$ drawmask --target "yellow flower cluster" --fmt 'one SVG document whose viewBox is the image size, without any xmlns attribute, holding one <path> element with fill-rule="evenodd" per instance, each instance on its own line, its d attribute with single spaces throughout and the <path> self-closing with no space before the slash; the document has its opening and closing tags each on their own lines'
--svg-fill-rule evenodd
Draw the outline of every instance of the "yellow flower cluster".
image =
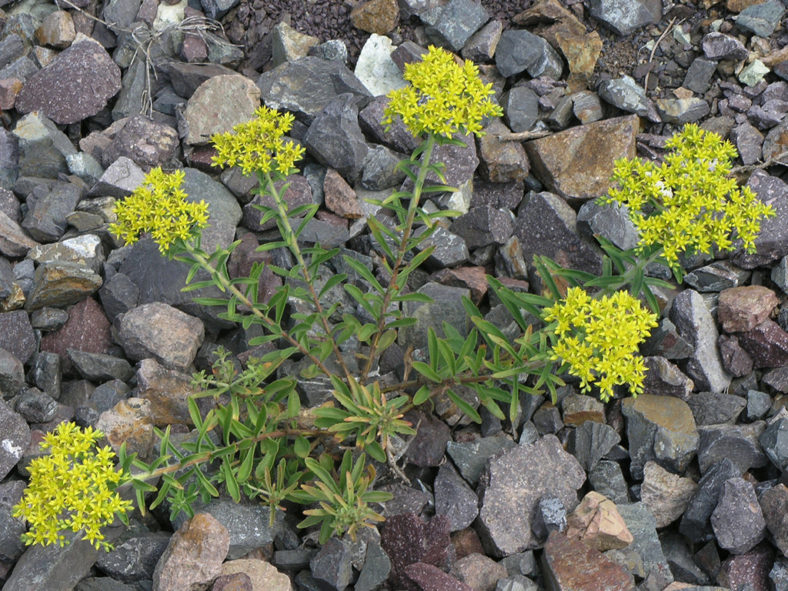
<svg viewBox="0 0 788 591">
<path fill-rule="evenodd" d="M 275 110 L 262 106 L 256 110 L 256 118 L 234 126 L 233 131 L 214 135 L 211 139 L 217 152 L 213 159 L 213 166 L 240 166 L 245 176 L 254 172 L 269 173 L 273 170 L 286 177 L 295 170 L 295 163 L 303 157 L 304 148 L 291 140 L 286 141 L 282 138 L 292 127 L 294 116 L 290 113 L 279 113 Z"/>
<path fill-rule="evenodd" d="M 643 358 L 637 354 L 639 345 L 649 336 L 651 328 L 657 326 L 657 315 L 644 308 L 638 300 L 627 292 L 623 291 L 596 299 L 590 297 L 585 290 L 572 286 L 563 300 L 544 310 L 546 322 L 556 322 L 552 330 L 559 340 L 553 348 L 552 360 L 561 360 L 569 366 L 569 373 L 581 379 L 581 391 L 589 392 L 592 384 L 596 385 L 603 401 L 610 400 L 615 385 L 628 385 L 630 394 L 634 396 L 642 392 L 645 369 Z"/>
<path fill-rule="evenodd" d="M 112 523 L 116 514 L 124 514 L 131 508 L 131 501 L 122 500 L 115 490 L 122 477 L 114 468 L 113 461 L 115 454 L 108 445 L 94 450 L 94 445 L 103 435 L 89 427 L 83 430 L 73 423 L 60 423 L 55 431 L 46 434 L 41 445 L 42 450 L 50 449 L 50 454 L 32 460 L 29 466 L 30 481 L 21 500 L 13 509 L 13 517 L 22 517 L 30 523 L 30 530 L 23 535 L 23 541 L 28 545 L 35 544 L 48 545 L 57 543 L 62 546 L 66 542 L 62 531 L 84 532 L 83 538 L 98 548 L 111 549 L 101 532 L 101 527 Z"/>
<path fill-rule="evenodd" d="M 186 194 L 181 188 L 185 173 L 181 170 L 170 173 L 163 172 L 161 167 L 153 168 L 146 176 L 144 183 L 115 207 L 117 221 L 109 226 L 110 231 L 128 244 L 132 244 L 137 241 L 142 233 L 149 233 L 163 254 L 167 253 L 176 240 L 187 240 L 198 230 L 207 226 L 208 214 L 208 206 L 202 199 L 199 203 L 189 202 L 186 198 Z"/>
<path fill-rule="evenodd" d="M 731 171 L 731 160 L 738 155 L 734 146 L 714 133 L 705 131 L 693 124 L 689 124 L 667 142 L 668 151 L 661 165 L 636 159 L 616 161 L 613 178 L 617 186 L 601 202 L 626 205 L 639 232 L 641 248 L 656 244 L 663 246 L 665 259 L 670 266 L 678 264 L 678 256 L 685 251 L 709 253 L 713 245 L 724 251 L 735 250 L 734 239 L 739 238 L 748 252 L 755 251 L 754 241 L 760 230 L 760 219 L 774 215 L 773 209 L 760 201 L 748 187 L 740 188 L 734 179 L 728 177 Z"/>
<path fill-rule="evenodd" d="M 422 61 L 405 65 L 404 79 L 411 85 L 393 91 L 388 95 L 390 100 L 382 123 L 390 128 L 395 116 L 399 116 L 414 136 L 419 137 L 425 133 L 450 138 L 456 133 L 483 135 L 481 121 L 487 116 L 493 117 L 502 115 L 502 109 L 488 98 L 494 94 L 491 83 L 486 85 L 480 80 L 477 65 L 466 59 L 462 67 L 458 65 L 450 53 L 442 49 L 430 46 Z"/>
</svg>

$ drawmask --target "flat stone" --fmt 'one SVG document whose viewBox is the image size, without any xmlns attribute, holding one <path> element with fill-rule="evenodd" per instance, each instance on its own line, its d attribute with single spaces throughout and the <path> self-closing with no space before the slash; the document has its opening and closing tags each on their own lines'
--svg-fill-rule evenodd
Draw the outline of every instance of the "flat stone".
<svg viewBox="0 0 788 591">
<path fill-rule="evenodd" d="M 506 567 L 481 553 L 472 553 L 459 559 L 451 568 L 450 574 L 463 583 L 475 590 L 482 591 L 495 591 L 497 582 L 507 576 Z"/>
<path fill-rule="evenodd" d="M 82 301 L 101 287 L 102 283 L 101 277 L 86 266 L 77 263 L 61 262 L 40 264 L 35 273 L 34 286 L 26 305 L 27 310 L 32 311 L 45 306 L 64 306 Z"/>
<path fill-rule="evenodd" d="M 189 99 L 183 113 L 181 133 L 186 145 L 205 145 L 210 143 L 213 135 L 232 131 L 234 126 L 248 121 L 254 118 L 256 109 L 260 106 L 260 91 L 253 81 L 241 75 L 223 75 L 210 78 L 201 84 Z"/>
<path fill-rule="evenodd" d="M 723 370 L 717 342 L 719 336 L 716 324 L 703 299 L 698 292 L 688 289 L 680 293 L 673 301 L 669 314 L 670 319 L 675 325 L 679 335 L 693 346 L 693 351 L 687 364 L 686 372 L 699 390 L 717 392 L 724 391 L 730 383 L 731 376 Z"/>
<path fill-rule="evenodd" d="M 575 211 L 558 195 L 546 191 L 539 193 L 531 193 L 519 208 L 515 222 L 514 234 L 520 242 L 523 259 L 529 264 L 534 255 L 546 255 L 563 266 L 595 273 L 601 272 L 602 257 L 600 250 L 591 243 L 581 238 L 577 232 Z"/>
<path fill-rule="evenodd" d="M 119 316 L 116 320 L 118 340 L 129 358 L 136 361 L 151 357 L 156 359 L 166 367 L 181 370 L 187 369 L 191 364 L 204 337 L 204 326 L 200 320 L 166 304 L 155 302 L 137 307 Z"/>
<path fill-rule="evenodd" d="M 222 574 L 222 563 L 226 557 L 229 546 L 229 537 L 225 528 L 215 518 L 205 513 L 197 513 L 194 517 L 183 525 L 172 537 L 166 549 L 157 563 L 153 576 L 153 586 L 159 591 L 179 591 L 197 586 L 210 584 L 214 578 Z"/>
<path fill-rule="evenodd" d="M 177 131 L 173 127 L 153 120 L 143 115 L 133 115 L 127 119 L 121 129 L 115 134 L 110 143 L 102 153 L 101 157 L 103 166 L 109 166 L 120 158 L 127 157 L 145 170 L 158 166 L 167 166 L 175 156 L 180 142 Z"/>
<path fill-rule="evenodd" d="M 702 39 L 701 44 L 705 57 L 710 60 L 741 60 L 746 58 L 749 53 L 743 44 L 735 37 L 718 32 L 709 32 Z"/>
<path fill-rule="evenodd" d="M 408 84 L 404 79 L 399 69 L 392 59 L 391 54 L 394 48 L 390 39 L 384 35 L 373 33 L 362 47 L 354 71 L 355 76 L 369 91 L 372 96 L 388 95 L 392 91 L 404 87 Z"/>
<path fill-rule="evenodd" d="M 56 10 L 45 17 L 41 25 L 36 31 L 36 38 L 39 43 L 60 49 L 64 49 L 68 47 L 76 37 L 76 32 L 71 14 L 63 10 Z"/>
<path fill-rule="evenodd" d="M 699 428 L 700 440 L 698 451 L 698 464 L 702 474 L 722 459 L 727 458 L 737 466 L 741 472 L 754 468 L 759 468 L 767 465 L 768 461 L 758 440 L 766 428 L 763 421 L 757 421 L 753 423 L 734 425 L 725 424 L 719 425 L 710 425 Z"/>
<path fill-rule="evenodd" d="M 655 24 L 659 22 L 662 16 L 662 3 L 658 0 L 639 0 L 629 3 L 623 3 L 618 0 L 591 0 L 589 8 L 592 16 L 601 21 L 618 34 L 624 36 L 650 24 Z"/>
<path fill-rule="evenodd" d="M 568 510 L 572 510 L 577 504 L 576 492 L 585 480 L 585 472 L 576 460 L 564 451 L 558 439 L 552 435 L 545 435 L 533 444 L 520 445 L 490 460 L 487 470 L 480 483 L 479 493 L 481 506 L 479 519 L 483 535 L 498 555 L 505 555 L 535 547 L 537 543 L 531 529 L 531 523 L 533 511 L 540 499 L 548 494 L 560 499 Z"/>
<path fill-rule="evenodd" d="M 446 463 L 440 466 L 433 486 L 435 493 L 435 508 L 436 514 L 444 514 L 449 518 L 451 525 L 451 531 L 458 531 L 469 527 L 478 514 L 478 499 L 476 494 L 450 464 Z"/>
<path fill-rule="evenodd" d="M 680 124 L 684 124 L 700 120 L 710 112 L 710 105 L 704 100 L 697 97 L 692 97 L 688 98 L 660 98 L 656 99 L 655 103 L 657 111 L 664 121 L 668 123 Z"/>
<path fill-rule="evenodd" d="M 53 242 L 59 240 L 64 234 L 67 228 L 67 216 L 73 212 L 84 194 L 84 189 L 72 183 L 64 182 L 56 182 L 48 186 L 42 184 L 35 187 L 27 197 L 28 210 L 21 224 L 31 237 L 41 242 Z"/>
<path fill-rule="evenodd" d="M 50 178 L 57 178 L 59 173 L 68 171 L 66 157 L 77 152 L 70 140 L 54 123 L 41 112 L 36 111 L 26 115 L 17 121 L 13 131 L 13 136 L 16 146 L 9 146 L 16 158 L 13 168 L 17 170 L 18 176 L 28 176 Z"/>
<path fill-rule="evenodd" d="M 317 45 L 321 41 L 316 37 L 301 33 L 284 21 L 279 23 L 273 28 L 272 35 L 272 59 L 271 63 L 274 67 L 282 64 L 286 62 L 291 62 L 308 55 L 311 48 Z"/>
<path fill-rule="evenodd" d="M 520 85 L 515 86 L 504 93 L 500 100 L 501 106 L 503 107 L 506 122 L 513 132 L 520 132 L 530 130 L 539 117 L 539 97 L 532 89 L 526 86 Z"/>
<path fill-rule="evenodd" d="M 143 460 L 150 458 L 155 440 L 152 411 L 150 401 L 135 397 L 131 397 L 120 401 L 111 409 L 101 413 L 96 423 L 96 429 L 100 430 L 116 454 L 125 442 L 127 453 L 137 453 Z"/>
<path fill-rule="evenodd" d="M 30 249 L 40 244 L 30 237 L 19 224 L 5 213 L 0 210 L 0 254 L 9 257 L 24 257 Z"/>
<path fill-rule="evenodd" d="M 445 47 L 455 52 L 459 52 L 471 36 L 489 20 L 489 15 L 486 9 L 479 3 L 469 0 L 451 0 L 441 8 L 434 21 L 429 23 L 425 30 L 428 39 L 440 46 Z"/>
<path fill-rule="evenodd" d="M 535 174 L 550 190 L 567 199 L 587 199 L 599 197 L 608 191 L 615 161 L 622 158 L 635 158 L 635 138 L 639 125 L 638 118 L 633 115 L 601 121 L 579 126 L 525 143 L 525 147 Z"/>
<path fill-rule="evenodd" d="M 189 375 L 175 370 L 163 367 L 153 359 L 143 359 L 139 364 L 136 374 L 137 387 L 134 394 L 138 397 L 150 401 L 154 425 L 161 427 L 171 424 L 184 424 L 191 425 L 192 422 L 188 408 L 188 399 L 194 392 Z"/>
<path fill-rule="evenodd" d="M 396 585 L 409 591 L 419 591 L 410 576 L 409 567 L 417 563 L 432 565 L 438 570 L 448 567 L 451 552 L 450 527 L 448 518 L 442 515 L 436 515 L 428 524 L 412 513 L 404 513 L 389 517 L 381 531 L 381 545 L 391 561 L 391 581 Z M 452 579 L 457 584 L 456 579 Z"/>
<path fill-rule="evenodd" d="M 627 504 L 618 504 L 617 508 L 634 539 L 633 543 L 628 547 L 628 551 L 633 552 L 638 556 L 643 568 L 643 578 L 648 578 L 654 581 L 656 588 L 663 588 L 671 583 L 674 579 L 667 561 L 663 552 L 656 528 L 656 523 L 654 517 L 643 502 Z"/>
<path fill-rule="evenodd" d="M 734 554 L 743 554 L 749 551 L 764 538 L 766 531 L 766 524 L 752 484 L 743 478 L 731 478 L 724 482 L 717 506 L 711 516 L 711 523 L 717 542 L 722 549 L 727 550 Z"/>
<path fill-rule="evenodd" d="M 552 587 L 559 590 L 580 589 L 591 591 L 630 591 L 635 588 L 634 579 L 625 569 L 607 558 L 604 554 L 580 541 L 559 532 L 552 532 L 547 541 L 544 551 L 545 576 L 552 582 Z"/>
<path fill-rule="evenodd" d="M 711 527 L 710 518 L 717 504 L 724 482 L 730 478 L 739 477 L 742 473 L 734 463 L 725 458 L 709 468 L 698 483 L 698 488 L 690 500 L 689 504 L 681 519 L 679 530 L 687 539 L 694 543 L 706 542 L 713 539 L 713 532 Z"/>
<path fill-rule="evenodd" d="M 289 577 L 272 565 L 264 560 L 250 558 L 230 560 L 221 565 L 221 570 L 222 576 L 226 576 L 234 574 L 245 574 L 249 579 L 251 583 L 251 591 L 292 591 L 293 587 Z M 225 591 L 235 591 L 235 586 L 231 589 L 225 587 Z M 214 582 L 214 590 L 216 589 Z"/>
<path fill-rule="evenodd" d="M 683 477 L 668 471 L 655 462 L 649 460 L 644 467 L 644 477 L 641 489 L 641 499 L 643 503 L 655 517 L 656 527 L 662 528 L 677 520 L 685 511 L 698 486 L 691 478 Z"/>
<path fill-rule="evenodd" d="M 111 552 L 100 554 L 96 564 L 101 571 L 109 575 L 116 580 L 129 583 L 135 581 L 146 579 L 151 579 L 157 562 L 169 543 L 170 535 L 164 532 L 145 533 L 133 534 L 116 544 Z"/>
<path fill-rule="evenodd" d="M 715 292 L 720 292 L 726 289 L 737 287 L 749 278 L 750 273 L 733 265 L 727 261 L 716 261 L 710 264 L 700 267 L 685 275 L 685 282 L 693 288 L 702 293 Z"/>
<path fill-rule="evenodd" d="M 121 156 L 109 165 L 95 185 L 91 189 L 88 195 L 95 196 L 108 196 L 120 198 L 128 196 L 138 187 L 143 184 L 145 177 L 145 172 L 131 159 L 125 156 Z"/>
<path fill-rule="evenodd" d="M 121 77 L 120 70 L 101 45 L 92 41 L 82 41 L 72 45 L 57 56 L 53 62 L 30 77 L 17 97 L 15 106 L 22 114 L 38 110 L 58 124 L 76 123 L 99 112 L 121 88 Z"/>
<path fill-rule="evenodd" d="M 642 478 L 645 464 L 650 460 L 654 460 L 667 468 L 681 473 L 687 466 L 697 452 L 699 435 L 689 406 L 681 400 L 670 397 L 642 394 L 636 398 L 628 398 L 622 401 L 622 412 L 627 421 L 627 435 L 629 443 L 630 471 L 633 477 L 637 479 Z"/>
<path fill-rule="evenodd" d="M 496 137 L 500 134 L 506 134 L 510 131 L 500 120 L 496 119 L 485 128 L 485 135 L 478 140 L 482 172 L 488 181 L 500 183 L 525 180 L 529 172 L 530 166 L 525 150 L 520 142 L 500 140 Z"/>
<path fill-rule="evenodd" d="M 701 392 L 690 397 L 688 403 L 692 411 L 697 425 L 713 425 L 725 423 L 734 424 L 746 405 L 746 401 L 742 397 L 729 394 L 721 393 Z"/>
<path fill-rule="evenodd" d="M 545 76 L 556 80 L 560 79 L 563 67 L 562 59 L 545 39 L 528 31 L 519 29 L 507 29 L 501 36 L 495 54 L 496 67 L 501 75 L 508 78 L 526 71 L 533 78 Z"/>
</svg>

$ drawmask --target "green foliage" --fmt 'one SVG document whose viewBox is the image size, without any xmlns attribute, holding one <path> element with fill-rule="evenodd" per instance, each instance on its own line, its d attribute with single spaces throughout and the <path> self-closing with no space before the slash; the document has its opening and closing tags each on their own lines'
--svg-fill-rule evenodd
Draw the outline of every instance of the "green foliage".
<svg viewBox="0 0 788 591">
<path fill-rule="evenodd" d="M 73 423 L 60 423 L 55 431 L 46 434 L 40 446 L 43 451 L 49 450 L 48 454 L 34 459 L 29 463 L 30 480 L 21 500 L 13 509 L 13 517 L 24 518 L 30 525 L 30 530 L 21 537 L 27 545 L 35 544 L 46 545 L 55 544 L 64 545 L 65 537 L 61 531 L 83 532 L 83 540 L 89 541 L 94 547 L 109 550 L 113 548 L 105 540 L 100 528 L 114 521 L 116 514 L 123 518 L 133 503 L 121 499 L 115 490 L 123 475 L 115 469 L 113 459 L 115 455 L 109 446 L 96 448 L 96 443 L 103 435 L 91 428 L 81 429 Z"/>
<path fill-rule="evenodd" d="M 118 472 L 102 472 L 103 479 L 133 488 L 140 511 L 167 502 L 172 515 L 193 513 L 195 502 L 226 493 L 235 500 L 256 499 L 269 507 L 272 521 L 277 510 L 301 511 L 300 528 L 318 528 L 321 542 L 333 535 L 351 535 L 382 520 L 378 506 L 390 496 L 373 489 L 378 468 L 385 464 L 394 475 L 402 475 L 397 463 L 405 443 L 417 431 L 406 419 L 407 412 L 442 395 L 472 420 L 480 423 L 479 407 L 505 421 L 516 436 L 521 396 L 548 393 L 554 401 L 565 376 L 578 378 L 583 392 L 596 391 L 604 401 L 627 392 L 633 396 L 642 391 L 645 368 L 637 349 L 656 322 L 658 307 L 654 289 L 669 284 L 646 275 L 650 262 L 667 261 L 681 277 L 676 255 L 685 248 L 728 247 L 734 230 L 749 249 L 758 230 L 757 219 L 770 213 L 726 178 L 731 149 L 690 128 L 669 143 L 677 152 L 663 165 L 618 163 L 615 177 L 620 186 L 607 199 L 627 204 L 641 232 L 641 245 L 626 252 L 601 239 L 605 255 L 602 276 L 565 268 L 546 257 L 533 257 L 544 291 L 540 294 L 514 292 L 490 276 L 489 285 L 512 318 L 508 326 L 495 325 L 470 299 L 463 302 L 472 327 L 466 334 L 449 324 L 428 332 L 422 351 L 405 353 L 402 380 L 378 377 L 379 356 L 397 341 L 400 329 L 417 322 L 404 313 L 404 304 L 431 302 L 427 296 L 411 291 L 407 280 L 430 256 L 434 247 L 426 245 L 438 223 L 456 212 L 430 211 L 420 203 L 425 194 L 448 192 L 442 166 L 431 161 L 435 145 L 458 143 L 456 133 L 481 133 L 482 118 L 501 114 L 470 61 L 460 67 L 446 51 L 431 48 L 421 63 L 409 65 L 405 76 L 413 85 L 393 93 L 384 123 L 400 117 L 422 143 L 400 166 L 412 183 L 411 191 L 397 191 L 377 204 L 389 210 L 391 224 L 369 217 L 369 239 L 379 259 L 377 274 L 349 255 L 337 261 L 339 250 L 306 244 L 300 236 L 319 208 L 314 204 L 291 209 L 282 197 L 303 149 L 283 138 L 292 125 L 293 117 L 261 107 L 255 119 L 213 139 L 217 148 L 216 165 L 240 166 L 244 173 L 255 174 L 270 207 L 259 206 L 263 221 L 275 220 L 281 239 L 261 245 L 259 251 L 277 250 L 292 262 L 287 267 L 267 266 L 283 279 L 283 286 L 266 302 L 258 296 L 258 283 L 265 266 L 256 263 L 248 277 L 231 277 L 226 264 L 240 241 L 209 254 L 200 248 L 199 231 L 205 220 L 199 210 L 189 210 L 184 221 L 168 225 L 161 213 L 147 219 L 158 198 L 185 201 L 179 185 L 183 174 L 153 171 L 142 188 L 119 206 L 119 223 L 112 229 L 129 241 L 148 230 L 168 255 L 190 264 L 187 291 L 216 285 L 223 297 L 193 299 L 199 304 L 222 307 L 221 317 L 258 334 L 249 345 L 268 345 L 270 350 L 240 371 L 221 349 L 211 372 L 196 373 L 188 409 L 194 429 L 187 440 L 172 442 L 169 430 L 156 432 L 160 442 L 157 456 L 149 464 L 120 448 Z M 330 400 L 311 408 L 302 408 L 302 379 L 319 380 L 331 392 Z M 30 535 L 42 543 L 57 541 L 56 530 L 69 522 L 45 522 L 32 510 L 25 514 L 34 528 Z M 332 293 L 341 288 L 364 318 L 342 311 Z M 672 232 L 668 246 L 657 241 L 654 228 Z M 475 394 L 478 404 L 468 403 L 467 390 Z M 136 209 L 147 222 L 132 222 Z M 690 226 L 705 227 L 705 238 Z M 184 211 L 182 204 L 170 206 L 175 213 Z M 35 497 L 26 507 L 41 506 Z M 44 486 L 32 480 L 32 490 Z M 120 515 L 126 505 L 114 505 Z"/>
</svg>

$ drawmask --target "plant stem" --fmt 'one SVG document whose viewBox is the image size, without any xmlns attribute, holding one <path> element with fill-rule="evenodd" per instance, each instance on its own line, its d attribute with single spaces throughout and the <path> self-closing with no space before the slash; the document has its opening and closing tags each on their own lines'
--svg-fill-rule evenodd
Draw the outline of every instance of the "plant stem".
<svg viewBox="0 0 788 591">
<path fill-rule="evenodd" d="M 395 294 L 399 292 L 401 288 L 397 283 L 401 266 L 409 249 L 408 244 L 426 177 L 428 172 L 428 168 L 436 142 L 435 134 L 429 134 L 426 139 L 419 170 L 412 194 L 400 244 L 395 262 L 392 268 L 392 275 L 383 298 L 381 306 L 381 312 L 376 332 L 372 340 L 361 380 L 363 384 L 371 372 L 373 360 L 375 359 L 379 342 L 385 326 L 386 312 Z"/>
</svg>

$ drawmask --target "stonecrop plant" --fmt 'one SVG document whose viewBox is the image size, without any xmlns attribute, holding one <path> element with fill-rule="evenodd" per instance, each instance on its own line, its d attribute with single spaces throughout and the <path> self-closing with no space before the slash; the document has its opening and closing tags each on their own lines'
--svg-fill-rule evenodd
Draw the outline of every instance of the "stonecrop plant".
<svg viewBox="0 0 788 591">
<path fill-rule="evenodd" d="M 637 248 L 624 252 L 601 238 L 606 255 L 601 276 L 562 267 L 547 257 L 537 256 L 532 261 L 542 281 L 541 293 L 514 292 L 492 276 L 487 280 L 517 328 L 496 326 L 469 298 L 463 301 L 472 326 L 468 331 L 445 323 L 438 329 L 429 328 L 422 349 L 404 352 L 401 373 L 380 375 L 380 356 L 400 338 L 400 331 L 418 322 L 406 313 L 410 306 L 432 302 L 408 282 L 435 249 L 428 242 L 441 220 L 457 213 L 421 203 L 425 197 L 448 192 L 441 162 L 432 162 L 435 145 L 458 144 L 457 134 L 483 134 L 484 119 L 502 115 L 472 62 L 459 63 L 446 51 L 431 47 L 420 62 L 407 65 L 405 76 L 412 86 L 392 92 L 383 123 L 390 126 L 400 119 L 422 144 L 399 165 L 410 181 L 378 204 L 392 215 L 368 218 L 369 241 L 377 256 L 378 273 L 360 260 L 306 240 L 304 230 L 318 211 L 316 203 L 290 209 L 283 196 L 305 150 L 286 137 L 293 123 L 292 115 L 260 107 L 254 119 L 214 138 L 216 167 L 234 166 L 257 177 L 260 194 L 267 197 L 260 224 L 275 220 L 281 239 L 263 243 L 258 251 L 277 251 L 286 266 L 256 263 L 247 277 L 232 277 L 226 264 L 240 241 L 209 254 L 200 248 L 200 231 L 206 224 L 206 209 L 188 200 L 180 187 L 183 173 L 154 170 L 131 196 L 118 203 L 114 233 L 129 243 L 148 236 L 165 254 L 190 265 L 186 290 L 215 287 L 222 295 L 193 298 L 197 304 L 222 307 L 222 318 L 250 331 L 249 347 L 266 346 L 239 371 L 227 352 L 219 348 L 212 371 L 195 373 L 188 409 L 193 429 L 188 439 L 172 442 L 170 430 L 158 431 L 158 453 L 149 464 L 120 446 L 117 471 L 109 469 L 109 451 L 100 451 L 101 463 L 79 455 L 80 470 L 93 470 L 80 482 L 62 481 L 55 492 L 42 479 L 44 463 L 34 471 L 20 514 L 32 524 L 26 542 L 57 543 L 59 529 L 82 527 L 91 541 L 100 541 L 97 527 L 110 521 L 110 508 L 122 516 L 128 508 L 109 493 L 121 487 L 132 487 L 141 512 L 166 502 L 172 517 L 223 493 L 236 500 L 255 499 L 269 507 L 272 521 L 276 511 L 300 506 L 302 528 L 317 528 L 321 544 L 332 535 L 351 535 L 382 520 L 380 507 L 391 495 L 374 489 L 381 468 L 391 477 L 406 478 L 397 462 L 418 428 L 407 420 L 407 411 L 442 400 L 480 424 L 482 407 L 503 421 L 514 437 L 522 421 L 520 402 L 522 396 L 548 394 L 554 402 L 564 378 L 579 380 L 581 391 L 595 393 L 603 399 L 642 392 L 645 367 L 637 349 L 656 324 L 658 307 L 652 288 L 671 284 L 645 274 L 647 264 L 657 261 L 680 267 L 669 247 L 730 247 L 734 230 L 749 249 L 768 208 L 752 201 L 752 194 L 718 175 L 729 172 L 730 149 L 690 129 L 669 144 L 682 156 L 659 170 L 654 164 L 617 164 L 618 187 L 605 199 L 629 204 L 642 238 Z M 68 427 L 52 447 L 53 466 L 68 466 L 59 449 L 97 435 Z M 270 298 L 259 297 L 260 276 L 266 268 L 281 276 L 283 284 Z M 101 492 L 100 513 L 83 513 L 84 481 Z M 705 220 L 710 231 L 704 243 L 685 227 L 685 220 Z M 309 405 L 303 382 L 321 385 L 327 397 Z M 356 305 L 355 314 L 340 308 L 334 291 L 341 288 Z M 656 242 L 650 230 L 657 223 L 671 239 L 670 245 Z M 704 193 L 724 189 L 723 197 Z M 671 167 L 690 172 L 685 178 Z M 77 517 L 66 519 L 75 505 Z"/>
<path fill-rule="evenodd" d="M 33 459 L 28 466 L 30 480 L 19 503 L 13 507 L 13 517 L 26 519 L 30 526 L 30 530 L 23 534 L 25 544 L 64 545 L 66 541 L 63 531 L 82 532 L 83 538 L 95 547 L 109 550 L 113 547 L 105 541 L 101 528 L 112 523 L 117 516 L 124 520 L 133 503 L 122 499 L 116 489 L 124 478 L 123 474 L 115 469 L 115 454 L 109 446 L 96 447 L 103 434 L 91 428 L 81 429 L 73 423 L 62 423 L 53 431 L 45 435 L 40 447 L 49 454 Z"/>
</svg>

